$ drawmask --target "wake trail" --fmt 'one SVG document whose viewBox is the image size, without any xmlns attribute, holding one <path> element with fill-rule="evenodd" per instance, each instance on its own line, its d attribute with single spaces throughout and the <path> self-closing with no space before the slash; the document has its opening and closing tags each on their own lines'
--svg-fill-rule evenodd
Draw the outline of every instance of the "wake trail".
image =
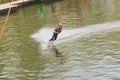
<svg viewBox="0 0 120 80">
<path fill-rule="evenodd" d="M 64 29 L 63 27 L 63 31 L 58 35 L 57 41 L 56 39 L 55 44 L 58 44 L 72 40 L 83 36 L 86 34 L 94 32 L 98 33 L 97 32 L 110 29 L 120 27 L 120 21 L 115 21 L 117 22 L 108 22 L 101 24 L 91 25 L 80 28 L 68 29 Z M 40 42 L 42 50 L 43 48 L 46 49 L 47 48 L 47 44 L 50 38 L 52 37 L 54 28 L 43 28 L 41 29 L 37 32 L 32 35 L 31 37 L 35 39 L 36 41 Z"/>
</svg>

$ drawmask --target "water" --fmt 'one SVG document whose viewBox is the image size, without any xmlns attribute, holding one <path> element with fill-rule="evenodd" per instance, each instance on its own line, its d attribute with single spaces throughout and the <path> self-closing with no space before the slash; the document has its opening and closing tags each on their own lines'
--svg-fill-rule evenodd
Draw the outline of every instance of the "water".
<svg viewBox="0 0 120 80">
<path fill-rule="evenodd" d="M 21 8 L 15 13 L 10 15 L 9 22 L 8 20 L 7 26 L 1 41 L 0 42 L 0 79 L 3 80 L 119 80 L 120 78 L 120 41 L 120 12 L 119 8 L 120 8 L 119 0 L 65 0 L 57 2 L 46 4 L 35 3 L 25 6 Z M 47 43 L 49 38 L 51 38 L 53 29 L 59 22 L 63 22 L 64 24 L 63 32 L 58 36 L 58 40 L 54 42 L 56 47 L 51 49 L 47 48 Z M 6 16 L 0 16 L 0 30 L 2 26 Z"/>
</svg>

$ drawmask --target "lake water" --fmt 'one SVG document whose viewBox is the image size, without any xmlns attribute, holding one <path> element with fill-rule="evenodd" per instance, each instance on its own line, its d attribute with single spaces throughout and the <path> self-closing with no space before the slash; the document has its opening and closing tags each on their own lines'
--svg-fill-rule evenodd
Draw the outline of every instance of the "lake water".
<svg viewBox="0 0 120 80">
<path fill-rule="evenodd" d="M 120 7 L 119 0 L 61 0 L 63 1 L 58 1 L 46 4 L 38 2 L 21 7 L 17 12 L 11 14 L 7 23 L 6 29 L 0 42 L 0 80 L 119 80 L 120 78 Z M 51 48 L 47 47 L 48 40 L 51 38 L 53 30 L 60 21 L 64 24 L 63 30 L 59 36 L 58 34 L 58 39 L 53 44 L 57 47 Z M 0 30 L 1 30 L 6 16 L 0 16 Z"/>
</svg>

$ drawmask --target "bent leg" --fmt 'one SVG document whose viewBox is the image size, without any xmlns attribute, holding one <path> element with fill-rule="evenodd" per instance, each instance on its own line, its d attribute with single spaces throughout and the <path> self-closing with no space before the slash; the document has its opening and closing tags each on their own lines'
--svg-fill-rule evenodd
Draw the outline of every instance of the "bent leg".
<svg viewBox="0 0 120 80">
<path fill-rule="evenodd" d="M 48 41 L 54 41 L 56 34 L 54 32 L 52 38 Z"/>
<path fill-rule="evenodd" d="M 59 34 L 55 34 L 54 36 L 54 40 L 58 39 L 57 38 L 57 35 Z"/>
</svg>

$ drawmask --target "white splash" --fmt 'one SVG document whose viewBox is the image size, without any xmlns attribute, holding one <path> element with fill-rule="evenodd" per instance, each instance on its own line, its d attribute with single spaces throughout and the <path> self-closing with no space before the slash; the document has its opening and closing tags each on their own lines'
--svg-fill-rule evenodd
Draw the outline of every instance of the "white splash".
<svg viewBox="0 0 120 80">
<path fill-rule="evenodd" d="M 53 28 L 43 28 L 42 30 L 41 28 L 39 32 L 38 30 L 38 32 L 33 34 L 32 37 L 33 38 L 37 41 L 40 42 L 41 46 L 42 49 L 46 49 L 48 44 L 49 39 L 52 37 Z"/>
<path fill-rule="evenodd" d="M 55 44 L 58 44 L 69 41 L 69 40 L 77 38 L 82 36 L 83 35 L 93 32 L 94 32 L 98 33 L 96 32 L 110 29 L 120 27 L 120 21 L 115 21 L 117 22 L 108 22 L 101 24 L 92 25 L 81 28 L 68 29 L 64 29 L 63 27 L 63 31 L 58 35 L 57 41 L 56 39 Z M 31 37 L 35 39 L 36 41 L 40 42 L 42 50 L 43 49 L 47 49 L 47 45 L 50 38 L 52 37 L 54 28 L 44 28 L 40 29 L 37 33 L 34 33 Z"/>
</svg>

